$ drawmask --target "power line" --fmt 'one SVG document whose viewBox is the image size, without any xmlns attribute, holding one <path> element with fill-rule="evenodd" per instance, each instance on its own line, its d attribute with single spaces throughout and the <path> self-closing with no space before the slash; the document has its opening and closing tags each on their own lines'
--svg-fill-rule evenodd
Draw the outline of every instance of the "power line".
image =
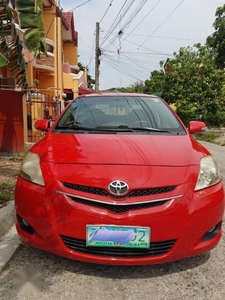
<svg viewBox="0 0 225 300">
<path fill-rule="evenodd" d="M 128 3 L 126 7 L 125 6 L 128 0 L 125 0 L 125 1 L 117 15 L 114 20 L 108 31 L 108 35 L 107 33 L 103 40 L 101 45 L 103 45 L 105 41 L 111 34 L 118 25 L 119 23 L 126 14 L 134 2 L 134 0 L 133 0 L 129 3 Z"/>
<path fill-rule="evenodd" d="M 143 68 L 144 65 L 145 68 L 149 66 L 154 67 L 154 68 L 159 67 L 159 63 L 155 61 L 155 62 L 149 60 L 147 56 L 146 59 L 138 58 L 137 58 L 135 54 L 135 57 L 133 59 L 135 59 L 135 62 L 139 64 L 139 65 L 143 65 L 141 67 Z M 122 53 L 125 57 L 122 58 L 125 60 L 132 60 L 132 58 L 129 57 L 126 57 L 124 53 Z"/>
<path fill-rule="evenodd" d="M 149 60 L 149 58 L 151 55 L 152 54 L 141 53 L 142 56 L 146 55 L 144 56 L 146 57 L 137 58 L 137 54 L 139 54 L 139 53 L 123 52 L 125 51 L 121 52 L 120 55 L 116 54 L 112 51 L 106 51 L 102 53 L 108 55 L 110 54 L 108 53 L 113 53 L 114 55 L 111 54 L 110 57 L 113 58 L 121 55 L 121 54 L 125 56 L 124 58 L 123 56 L 123 59 L 127 59 L 127 57 L 125 55 L 125 54 L 134 55 L 135 61 L 142 63 L 145 67 L 147 63 L 148 64 L 149 64 L 153 66 L 158 67 L 158 64 L 155 60 L 154 62 Z M 153 53 L 152 55 L 154 55 Z M 130 61 L 130 58 L 129 59 Z"/>
<path fill-rule="evenodd" d="M 141 68 L 146 70 L 148 71 L 150 70 L 145 68 L 147 67 L 151 67 L 158 68 L 159 66 L 159 65 L 158 61 L 153 61 L 149 60 L 150 56 L 149 54 L 148 56 L 141 58 L 143 57 L 138 58 L 135 52 L 134 56 L 135 54 L 135 57 L 130 57 L 127 55 L 125 54 L 127 53 L 131 55 L 133 54 L 128 52 L 121 52 L 121 53 L 118 57 L 121 59 L 118 61 L 123 61 L 124 63 L 124 60 L 131 61 L 132 61 L 132 63 L 137 65 L 141 67 Z M 116 57 L 118 56 L 116 55 L 113 56 L 108 54 L 108 51 L 107 53 L 103 52 L 104 55 L 113 59 Z"/>
<path fill-rule="evenodd" d="M 88 67 L 90 65 L 93 59 L 92 58 L 93 53 L 94 51 L 95 37 L 95 31 L 93 34 L 93 39 L 92 48 L 90 56 L 90 61 L 89 59 Z"/>
<path fill-rule="evenodd" d="M 146 16 L 145 14 L 145 16 L 136 26 L 131 32 L 131 33 L 129 33 L 127 37 L 128 37 L 133 33 L 132 32 L 136 31 L 135 30 L 146 18 L 156 7 L 161 1 L 162 0 L 159 0 L 150 10 L 147 14 Z"/>
<path fill-rule="evenodd" d="M 133 12 L 131 14 L 127 19 L 122 27 L 119 31 L 117 35 L 116 35 L 113 40 L 114 42 L 117 38 L 121 39 L 120 38 L 124 33 L 125 29 L 127 29 L 131 24 L 134 20 L 135 18 L 144 6 L 146 4 L 147 0 L 141 0 L 135 8 Z M 109 42 L 105 47 L 106 48 L 110 46 Z"/>
<path fill-rule="evenodd" d="M 77 6 L 70 10 L 68 11 L 71 12 L 76 9 L 82 6 L 91 1 L 92 0 L 89 0 Z"/>
<path fill-rule="evenodd" d="M 131 79 L 137 81 L 141 81 L 139 77 L 134 76 L 134 74 L 140 73 L 139 71 L 135 70 L 135 71 L 131 68 L 130 68 L 123 64 L 123 68 L 118 68 L 116 62 L 110 58 L 107 58 L 106 56 L 106 61 L 104 58 L 104 62 L 109 65 L 124 76 L 130 80 Z M 150 72 L 148 75 L 144 74 L 142 74 L 143 77 L 148 78 L 150 74 Z"/>
<path fill-rule="evenodd" d="M 163 39 L 169 39 L 189 41 L 205 41 L 200 39 L 187 38 L 175 37 L 162 36 L 150 35 L 152 36 L 145 34 L 136 33 L 132 33 L 133 31 L 130 33 L 125 34 L 127 33 L 123 34 L 126 35 L 126 39 L 129 35 L 136 36 L 138 36 L 149 37 Z M 108 32 L 107 30 L 103 29 L 101 30 L 104 32 Z M 116 36 L 117 35 L 116 32 L 112 33 Z"/>
<path fill-rule="evenodd" d="M 99 22 L 100 23 L 101 23 L 108 11 L 111 6 L 112 6 L 113 0 L 111 0 L 111 1 L 103 16 Z"/>
<path fill-rule="evenodd" d="M 150 74 L 151 68 L 147 69 L 144 69 L 147 71 L 144 71 L 142 66 L 140 66 L 140 68 L 135 67 L 129 63 L 128 65 L 124 62 L 121 59 L 120 68 L 124 72 L 129 72 L 134 77 L 135 77 L 134 74 L 139 74 L 146 78 L 148 78 Z M 114 65 L 118 67 L 117 65 L 117 61 L 111 57 L 107 55 L 104 55 L 107 59 L 114 63 Z M 138 79 L 137 76 L 136 79 Z"/>
<path fill-rule="evenodd" d="M 163 39 L 168 39 L 179 40 L 194 41 L 203 41 L 205 40 L 193 39 L 189 38 L 173 37 L 171 37 L 158 36 L 150 35 L 152 36 L 141 34 L 129 34 L 130 35 L 141 36 L 145 37 L 149 37 Z M 126 38 L 128 37 L 128 33 L 126 37 Z"/>
<path fill-rule="evenodd" d="M 152 32 L 150 36 L 146 38 L 144 42 L 140 45 L 140 47 L 143 46 L 144 43 L 158 30 L 169 18 L 179 7 L 185 0 L 182 0 L 175 8 L 166 18 L 165 20 L 164 18 L 164 21 L 160 23 L 160 25 Z"/>
<path fill-rule="evenodd" d="M 79 35 L 79 40 L 87 47 L 90 49 L 92 48 L 84 42 L 80 37 Z"/>
<path fill-rule="evenodd" d="M 126 39 L 124 39 L 125 41 L 135 45 L 139 47 L 134 49 L 135 50 L 136 50 L 140 48 L 142 48 L 143 52 L 144 50 L 147 51 L 152 51 L 156 53 L 168 56 L 174 56 L 171 54 L 163 53 L 146 47 L 144 47 L 134 42 L 130 41 Z M 130 52 L 132 51 L 134 50 L 130 50 Z"/>
<path fill-rule="evenodd" d="M 150 71 L 147 69 L 143 66 L 142 66 L 136 62 L 137 61 L 133 59 L 128 57 L 127 55 L 122 52 L 123 55 L 126 55 L 124 56 L 138 66 L 145 70 Z"/>
</svg>

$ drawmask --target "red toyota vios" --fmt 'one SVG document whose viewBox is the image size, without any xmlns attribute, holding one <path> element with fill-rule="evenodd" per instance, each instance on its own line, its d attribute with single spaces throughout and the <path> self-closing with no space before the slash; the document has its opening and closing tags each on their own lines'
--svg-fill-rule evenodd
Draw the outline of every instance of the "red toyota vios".
<svg viewBox="0 0 225 300">
<path fill-rule="evenodd" d="M 190 122 L 188 130 L 176 115 L 162 99 L 156 96 L 135 94 L 93 94 L 77 98 L 69 104 L 50 129 L 49 120 L 40 120 L 36 122 L 36 128 L 47 132 L 44 138 L 32 147 L 23 160 L 15 191 L 16 225 L 18 233 L 23 241 L 35 247 L 72 259 L 93 263 L 127 265 L 141 265 L 168 262 L 196 255 L 210 250 L 216 246 L 221 238 L 224 207 L 224 194 L 223 185 L 216 162 L 210 153 L 190 135 L 205 130 L 205 123 L 197 121 Z"/>
</svg>

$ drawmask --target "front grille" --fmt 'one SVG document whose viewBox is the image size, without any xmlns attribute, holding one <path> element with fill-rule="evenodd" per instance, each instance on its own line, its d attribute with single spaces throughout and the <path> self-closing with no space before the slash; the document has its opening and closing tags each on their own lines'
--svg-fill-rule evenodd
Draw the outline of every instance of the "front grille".
<svg viewBox="0 0 225 300">
<path fill-rule="evenodd" d="M 160 206 L 171 200 L 171 199 L 164 200 L 160 201 L 154 201 L 146 203 L 130 204 L 122 205 L 118 205 L 93 201 L 88 200 L 70 196 L 71 200 L 72 200 L 75 202 L 90 206 L 106 209 L 114 213 L 116 213 L 118 214 L 126 212 L 130 210 L 134 210 L 148 208 L 158 206 Z"/>
<path fill-rule="evenodd" d="M 174 244 L 176 240 L 171 240 L 159 242 L 152 242 L 149 249 L 138 249 L 115 247 L 87 247 L 86 245 L 86 241 L 84 240 L 74 238 L 65 236 L 61 236 L 61 238 L 64 243 L 69 249 L 80 252 L 88 254 L 91 254 L 99 256 L 106 256 L 126 258 L 134 258 L 152 256 L 157 256 L 165 254 L 171 249 Z"/>
<path fill-rule="evenodd" d="M 162 187 L 145 189 L 135 190 L 131 191 L 131 192 L 124 196 L 121 196 L 119 197 L 120 199 L 130 197 L 136 197 L 153 195 L 157 195 L 163 193 L 167 193 L 172 191 L 177 187 L 175 186 L 169 186 L 167 187 Z M 63 185 L 67 188 L 83 192 L 92 194 L 110 197 L 112 197 L 114 196 L 110 194 L 105 190 L 101 188 L 91 187 L 84 186 L 70 183 L 63 182 Z M 118 198 L 118 196 L 115 196 L 115 198 Z"/>
<path fill-rule="evenodd" d="M 68 183 L 63 182 L 63 185 L 67 188 L 83 192 L 97 195 L 105 196 L 109 196 L 109 195 L 104 189 L 98 188 L 89 187 L 85 186 L 79 185 Z"/>
</svg>

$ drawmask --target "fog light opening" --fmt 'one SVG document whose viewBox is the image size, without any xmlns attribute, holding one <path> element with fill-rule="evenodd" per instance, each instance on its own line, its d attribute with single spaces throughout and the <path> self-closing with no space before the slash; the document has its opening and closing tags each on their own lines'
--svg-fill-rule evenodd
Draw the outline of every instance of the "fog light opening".
<svg viewBox="0 0 225 300">
<path fill-rule="evenodd" d="M 21 217 L 18 215 L 17 214 L 17 218 L 20 228 L 27 233 L 31 235 L 35 235 L 35 232 L 31 225 L 25 220 Z"/>
<path fill-rule="evenodd" d="M 216 225 L 212 227 L 209 231 L 208 230 L 204 236 L 203 235 L 202 242 L 204 242 L 210 240 L 215 237 L 216 237 L 220 230 L 222 223 L 222 221 L 220 222 Z"/>
<path fill-rule="evenodd" d="M 213 233 L 215 231 L 216 227 L 215 225 L 214 227 L 209 230 L 208 233 Z"/>
</svg>

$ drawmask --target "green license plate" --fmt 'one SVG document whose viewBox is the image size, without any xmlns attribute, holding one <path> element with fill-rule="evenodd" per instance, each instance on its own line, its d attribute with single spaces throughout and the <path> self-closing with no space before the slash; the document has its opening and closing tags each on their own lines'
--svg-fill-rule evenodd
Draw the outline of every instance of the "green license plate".
<svg viewBox="0 0 225 300">
<path fill-rule="evenodd" d="M 125 226 L 103 225 L 87 225 L 86 230 L 86 246 L 111 247 L 137 248 L 150 248 L 150 227 L 137 227 Z"/>
</svg>

